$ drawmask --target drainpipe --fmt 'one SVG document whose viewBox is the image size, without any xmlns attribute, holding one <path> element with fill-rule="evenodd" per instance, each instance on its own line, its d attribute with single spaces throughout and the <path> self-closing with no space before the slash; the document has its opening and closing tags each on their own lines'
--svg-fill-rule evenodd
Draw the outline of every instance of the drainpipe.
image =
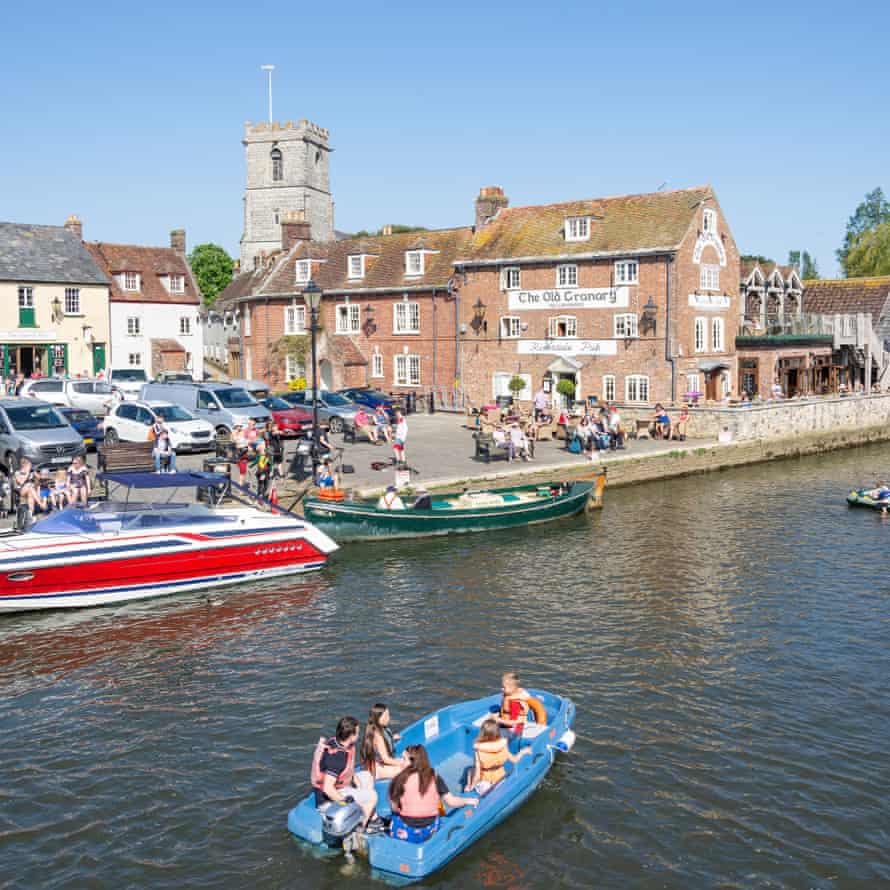
<svg viewBox="0 0 890 890">
<path fill-rule="evenodd" d="M 433 344 L 432 367 L 432 385 L 434 389 L 437 384 L 437 315 L 436 288 L 433 287 L 431 297 L 432 301 L 433 329 Z"/>
<path fill-rule="evenodd" d="M 676 401 L 677 358 L 672 355 L 671 346 L 671 286 L 672 266 L 674 255 L 668 253 L 666 267 L 666 308 L 665 331 L 665 354 L 666 360 L 670 362 L 671 368 L 671 402 Z"/>
<path fill-rule="evenodd" d="M 239 356 L 239 376 L 241 379 L 245 379 L 244 369 L 245 365 L 243 322 L 243 311 L 242 309 L 241 316 L 238 320 L 239 346 L 240 347 Z"/>
</svg>

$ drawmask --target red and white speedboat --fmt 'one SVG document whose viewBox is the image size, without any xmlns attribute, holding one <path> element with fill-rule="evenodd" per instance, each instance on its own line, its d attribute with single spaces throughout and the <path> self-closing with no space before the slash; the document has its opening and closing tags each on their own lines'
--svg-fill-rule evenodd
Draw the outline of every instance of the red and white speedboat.
<svg viewBox="0 0 890 890">
<path fill-rule="evenodd" d="M 129 497 L 123 502 L 98 502 L 86 508 L 70 507 L 37 522 L 24 533 L 0 539 L 0 612 L 92 606 L 153 597 L 182 591 L 236 584 L 320 569 L 338 545 L 318 528 L 287 511 L 264 512 L 246 504 L 212 507 L 204 503 L 130 502 Z M 105 474 L 104 480 L 134 489 L 218 487 L 220 477 L 202 473 L 148 474 Z"/>
</svg>

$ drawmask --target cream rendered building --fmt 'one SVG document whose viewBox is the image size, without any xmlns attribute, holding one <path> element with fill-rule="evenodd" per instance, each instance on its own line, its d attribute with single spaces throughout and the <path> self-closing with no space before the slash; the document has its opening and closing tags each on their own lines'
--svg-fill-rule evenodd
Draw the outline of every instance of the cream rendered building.
<svg viewBox="0 0 890 890">
<path fill-rule="evenodd" d="M 64 227 L 0 222 L 0 369 L 4 377 L 17 375 L 94 375 L 107 369 L 109 332 L 109 281 L 81 242 L 80 221 L 71 216 Z"/>
</svg>

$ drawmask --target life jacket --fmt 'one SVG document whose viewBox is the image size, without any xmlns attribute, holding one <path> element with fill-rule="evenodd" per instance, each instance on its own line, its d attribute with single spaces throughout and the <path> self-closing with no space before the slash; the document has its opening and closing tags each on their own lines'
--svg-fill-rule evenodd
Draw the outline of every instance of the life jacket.
<svg viewBox="0 0 890 890">
<path fill-rule="evenodd" d="M 311 785 L 319 791 L 323 790 L 325 773 L 321 769 L 321 760 L 325 753 L 333 754 L 339 751 L 345 751 L 347 755 L 347 760 L 345 768 L 335 779 L 335 788 L 340 789 L 352 785 L 354 775 L 355 755 L 355 746 L 347 749 L 338 744 L 335 737 L 328 739 L 321 737 L 316 745 L 311 766 Z"/>
<path fill-rule="evenodd" d="M 317 496 L 321 499 L 335 501 L 345 501 L 345 494 L 343 490 L 338 489 L 331 487 L 324 487 L 319 489 Z"/>
<path fill-rule="evenodd" d="M 507 720 L 524 722 L 529 709 L 529 705 L 527 699 L 527 694 L 522 690 L 518 690 L 511 698 L 503 694 L 502 699 L 500 715 L 502 719 Z"/>
<path fill-rule="evenodd" d="M 508 758 L 508 745 L 506 739 L 500 738 L 493 741 L 477 741 L 474 746 L 479 765 L 480 779 L 494 784 L 502 780 L 506 775 L 504 765 Z"/>
<path fill-rule="evenodd" d="M 435 775 L 424 795 L 419 792 L 419 777 L 417 773 L 413 773 L 406 780 L 398 811 L 402 817 L 422 819 L 437 817 L 440 813 L 440 798 L 436 783 Z"/>
</svg>

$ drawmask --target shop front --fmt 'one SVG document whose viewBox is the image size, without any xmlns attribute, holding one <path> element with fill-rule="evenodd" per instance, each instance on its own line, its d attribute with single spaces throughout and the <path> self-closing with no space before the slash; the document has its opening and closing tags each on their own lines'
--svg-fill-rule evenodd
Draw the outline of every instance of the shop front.
<svg viewBox="0 0 890 890">
<path fill-rule="evenodd" d="M 2 373 L 4 378 L 14 377 L 19 374 L 27 378 L 35 375 L 44 376 L 65 376 L 68 372 L 68 343 L 51 342 L 55 335 L 53 331 L 31 332 L 32 336 L 27 342 L 17 342 L 9 335 L 15 332 L 0 332 L 0 360 L 2 360 Z M 36 332 L 38 336 L 43 335 L 40 342 L 33 342 L 39 338 L 33 336 Z"/>
</svg>

